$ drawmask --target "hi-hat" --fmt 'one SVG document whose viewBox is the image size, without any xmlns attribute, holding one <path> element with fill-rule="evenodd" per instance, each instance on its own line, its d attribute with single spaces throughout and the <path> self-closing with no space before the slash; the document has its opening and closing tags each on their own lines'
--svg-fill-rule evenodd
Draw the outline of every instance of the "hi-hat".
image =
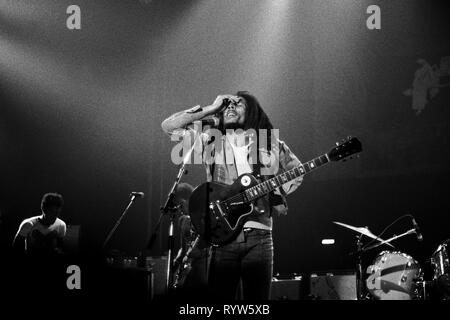
<svg viewBox="0 0 450 320">
<path fill-rule="evenodd" d="M 333 223 L 337 224 L 357 232 L 366 236 L 370 238 L 375 239 L 381 242 L 385 241 L 375 235 L 366 227 L 356 227 L 342 223 L 333 221 Z M 389 243 L 385 243 L 388 245 L 392 247 L 395 247 Z"/>
</svg>

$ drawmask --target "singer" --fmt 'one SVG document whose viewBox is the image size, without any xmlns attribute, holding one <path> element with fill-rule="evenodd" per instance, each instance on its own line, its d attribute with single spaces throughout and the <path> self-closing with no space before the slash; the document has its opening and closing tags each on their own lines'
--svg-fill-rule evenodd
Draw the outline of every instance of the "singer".
<svg viewBox="0 0 450 320">
<path fill-rule="evenodd" d="M 213 163 L 205 162 L 206 174 L 207 181 L 212 181 L 230 185 L 241 175 L 245 173 L 259 174 L 268 167 L 275 168 L 273 174 L 277 174 L 301 164 L 299 160 L 291 151 L 285 143 L 277 139 L 266 144 L 260 144 L 259 137 L 249 134 L 250 131 L 257 131 L 261 129 L 272 130 L 273 127 L 268 117 L 261 107 L 256 97 L 245 91 L 240 91 L 235 95 L 227 94 L 218 96 L 211 105 L 204 107 L 197 106 L 188 110 L 176 113 L 162 122 L 162 129 L 170 135 L 180 134 L 192 128 L 187 128 L 189 124 L 215 114 L 220 118 L 221 123 L 218 129 L 224 133 L 219 140 L 220 148 L 213 150 Z M 209 277 L 209 286 L 215 299 L 235 299 L 239 281 L 242 281 L 242 297 L 246 300 L 266 300 L 270 298 L 270 292 L 273 268 L 272 215 L 277 214 L 286 214 L 287 210 L 285 195 L 294 191 L 302 181 L 300 177 L 283 185 L 277 192 L 258 199 L 254 204 L 254 211 L 248 216 L 239 236 L 230 243 L 214 248 L 212 253 Z M 248 157 L 250 146 L 257 146 L 258 160 L 270 153 L 270 163 L 259 161 L 255 163 L 250 162 Z M 231 162 L 225 159 L 230 153 L 234 157 Z"/>
</svg>

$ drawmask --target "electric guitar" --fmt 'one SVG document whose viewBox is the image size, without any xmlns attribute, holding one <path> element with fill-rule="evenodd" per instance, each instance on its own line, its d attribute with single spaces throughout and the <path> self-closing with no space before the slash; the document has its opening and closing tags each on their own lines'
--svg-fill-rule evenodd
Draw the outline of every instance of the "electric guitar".
<svg viewBox="0 0 450 320">
<path fill-rule="evenodd" d="M 189 210 L 192 224 L 197 233 L 206 241 L 213 245 L 220 246 L 228 243 L 234 240 L 240 232 L 246 220 L 245 217 L 249 216 L 254 211 L 254 201 L 266 195 L 280 187 L 284 184 L 308 173 L 332 161 L 336 161 L 345 160 L 353 155 L 362 151 L 362 146 L 360 141 L 356 138 L 348 137 L 328 152 L 320 156 L 262 182 L 258 181 L 252 174 L 241 174 L 232 185 L 228 185 L 216 182 L 207 182 L 200 185 L 194 190 L 189 199 Z"/>
</svg>

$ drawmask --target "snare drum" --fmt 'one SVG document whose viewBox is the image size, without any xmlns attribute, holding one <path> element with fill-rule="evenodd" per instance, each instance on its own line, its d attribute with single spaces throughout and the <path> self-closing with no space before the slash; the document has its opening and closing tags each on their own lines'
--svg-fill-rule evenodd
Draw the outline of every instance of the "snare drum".
<svg viewBox="0 0 450 320">
<path fill-rule="evenodd" d="M 396 252 L 384 251 L 379 254 L 372 265 L 368 267 L 367 272 L 370 274 L 366 280 L 367 289 L 374 298 L 382 300 L 410 300 L 419 299 L 418 287 L 417 282 L 422 276 L 422 272 L 418 263 L 412 257 L 400 252 Z"/>
<path fill-rule="evenodd" d="M 441 244 L 433 254 L 431 258 L 431 264 L 433 268 L 433 280 L 436 280 L 443 275 L 448 274 L 449 276 L 450 272 L 449 251 L 450 239 L 448 239 L 442 244 Z"/>
</svg>

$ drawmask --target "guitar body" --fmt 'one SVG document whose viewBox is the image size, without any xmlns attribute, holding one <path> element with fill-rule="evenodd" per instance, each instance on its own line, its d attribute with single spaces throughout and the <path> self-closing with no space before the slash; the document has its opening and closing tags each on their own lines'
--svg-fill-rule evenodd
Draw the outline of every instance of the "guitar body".
<svg viewBox="0 0 450 320">
<path fill-rule="evenodd" d="M 272 178 L 259 182 L 252 174 L 244 174 L 238 177 L 232 185 L 227 185 L 215 182 L 209 182 L 202 184 L 195 189 L 191 195 L 189 201 L 189 210 L 192 223 L 197 233 L 206 241 L 214 245 L 223 245 L 228 243 L 238 236 L 246 220 L 245 218 L 253 212 L 255 201 L 280 187 L 284 184 L 306 174 L 331 161 L 344 161 L 353 155 L 362 151 L 362 146 L 360 141 L 356 138 L 349 137 L 341 143 L 334 147 L 327 153 L 313 159 L 289 170 L 284 171 Z"/>
<path fill-rule="evenodd" d="M 246 203 L 241 192 L 259 183 L 254 176 L 250 174 L 243 174 L 237 178 L 235 182 L 231 185 L 214 182 L 209 182 L 199 185 L 193 192 L 189 201 L 189 212 L 191 217 L 191 221 L 197 233 L 201 235 L 206 241 L 214 245 L 223 245 L 232 241 L 240 232 L 245 221 L 245 217 L 251 214 L 254 208 L 252 203 Z"/>
</svg>

